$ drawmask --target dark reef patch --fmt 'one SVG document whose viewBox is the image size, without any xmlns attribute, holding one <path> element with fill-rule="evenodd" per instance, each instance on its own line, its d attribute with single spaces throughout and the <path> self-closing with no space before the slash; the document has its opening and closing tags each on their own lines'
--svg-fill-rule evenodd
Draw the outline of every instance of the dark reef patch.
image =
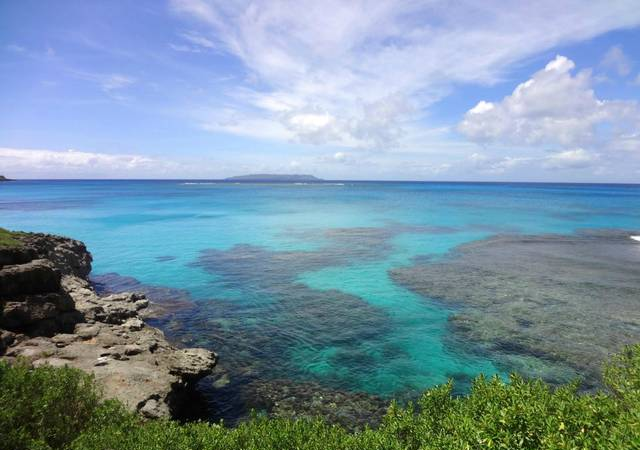
<svg viewBox="0 0 640 450">
<path fill-rule="evenodd" d="M 476 343 L 476 351 L 485 352 L 508 368 L 530 376 L 538 376 L 553 382 L 561 382 L 578 374 L 583 377 L 587 388 L 597 384 L 601 365 L 609 355 L 620 350 L 623 345 L 640 341 L 640 246 L 628 237 L 634 233 L 611 230 L 589 230 L 573 235 L 543 235 L 537 236 L 515 235 L 498 236 L 460 246 L 445 259 L 393 270 L 390 275 L 397 282 L 429 298 L 458 306 L 459 310 L 450 320 L 451 342 Z"/>
<path fill-rule="evenodd" d="M 166 256 L 159 256 L 155 258 L 155 261 L 158 262 L 163 262 L 174 261 L 176 258 L 176 256 L 168 255 L 164 255 Z"/>
<path fill-rule="evenodd" d="M 388 405 L 387 401 L 377 397 L 361 393 L 328 389 L 320 384 L 311 382 L 292 383 L 285 379 L 281 380 L 257 381 L 250 384 L 245 388 L 253 400 L 250 406 L 257 411 L 267 411 L 274 417 L 297 419 L 302 418 L 324 417 L 329 422 L 339 424 L 350 430 L 361 430 L 366 426 L 377 426 L 386 412 Z M 306 399 L 302 404 L 299 399 Z"/>
<path fill-rule="evenodd" d="M 223 419 L 230 425 L 247 418 L 252 407 L 276 416 L 295 417 L 321 415 L 334 422 L 357 428 L 378 423 L 388 400 L 357 391 L 362 388 L 362 380 L 373 379 L 385 365 L 401 367 L 410 357 L 402 347 L 391 343 L 389 338 L 400 326 L 386 310 L 370 304 L 362 298 L 341 291 L 313 289 L 298 280 L 306 272 L 383 260 L 393 251 L 393 239 L 401 233 L 446 234 L 458 232 L 452 228 L 389 223 L 382 227 L 358 227 L 295 231 L 303 241 L 321 243 L 321 247 L 313 250 L 276 250 L 248 244 L 236 245 L 225 250 L 205 249 L 191 265 L 211 274 L 212 292 L 229 293 L 229 297 L 191 299 L 188 292 L 141 284 L 132 278 L 108 274 L 93 279 L 99 290 L 117 292 L 124 290 L 145 292 L 158 306 L 169 305 L 162 314 L 155 315 L 151 323 L 163 329 L 169 339 L 187 346 L 200 346 L 216 350 L 221 357 L 213 375 L 200 383 L 200 390 L 205 393 L 213 420 Z M 405 385 L 398 385 L 395 396 L 405 400 L 417 394 L 409 376 Z M 469 388 L 468 376 L 454 374 L 459 383 L 457 390 Z"/>
<path fill-rule="evenodd" d="M 327 345 L 346 346 L 358 362 L 352 362 L 352 370 L 375 370 L 375 363 L 370 360 L 361 339 L 378 339 L 388 331 L 388 321 L 384 314 L 355 297 L 332 291 L 314 291 L 303 285 L 292 285 L 288 294 L 282 294 L 277 301 L 252 304 L 220 300 L 198 301 L 194 310 L 180 311 L 170 317 L 156 319 L 153 323 L 162 328 L 170 339 L 188 346 L 196 342 L 207 348 L 216 348 L 220 355 L 219 364 L 212 376 L 200 383 L 200 389 L 207 395 L 213 420 L 224 419 L 226 423 L 234 424 L 248 417 L 252 408 L 260 408 L 273 415 L 325 415 L 326 403 L 316 404 L 317 392 L 305 387 L 314 376 L 306 367 L 310 360 Z M 344 377 L 319 376 L 316 383 L 322 386 L 328 398 L 335 398 L 331 420 L 343 417 L 341 412 L 360 415 L 353 426 L 364 423 L 376 423 L 379 406 L 377 398 L 364 394 L 348 392 Z M 292 353 L 301 348 L 308 349 L 298 366 L 291 363 Z M 283 397 L 284 403 L 271 401 L 282 394 L 284 388 L 297 394 Z M 368 408 L 357 411 L 353 403 L 357 398 L 361 407 L 364 398 L 368 398 Z"/>
<path fill-rule="evenodd" d="M 225 251 L 213 250 L 204 251 L 194 265 L 215 275 L 218 285 L 240 292 L 240 299 L 234 301 L 218 299 L 191 299 L 186 291 L 141 284 L 133 278 L 110 274 L 95 276 L 92 281 L 100 292 L 138 291 L 147 294 L 160 307 L 170 306 L 154 317 L 151 323 L 163 329 L 169 339 L 187 346 L 196 342 L 203 347 L 216 349 L 221 357 L 213 375 L 200 383 L 200 390 L 206 394 L 213 420 L 224 419 L 226 423 L 233 424 L 248 417 L 251 408 L 260 408 L 275 416 L 325 416 L 330 420 L 354 427 L 378 423 L 381 407 L 387 402 L 368 394 L 355 392 L 360 377 L 369 371 L 375 371 L 386 358 L 404 358 L 398 348 L 383 355 L 371 354 L 372 348 L 384 348 L 385 335 L 391 331 L 393 326 L 386 313 L 358 297 L 334 290 L 317 290 L 295 281 L 300 273 L 338 264 L 347 264 L 362 258 L 374 258 L 368 243 L 349 245 L 349 252 L 340 247 L 348 242 L 343 238 L 340 243 L 319 251 L 274 251 L 250 245 L 239 245 Z M 349 359 L 349 373 L 331 371 L 313 372 L 314 361 L 339 367 L 345 358 Z M 337 349 L 326 361 L 320 356 L 328 347 Z M 374 234 L 367 229 L 355 235 Z M 323 401 L 319 401 L 318 392 L 322 392 Z"/>
<path fill-rule="evenodd" d="M 401 233 L 443 234 L 455 232 L 453 228 L 417 226 L 393 223 L 383 227 L 360 227 L 296 231 L 305 240 L 317 240 L 324 244 L 319 250 L 276 250 L 245 244 L 222 250 L 212 249 L 204 250 L 192 265 L 212 274 L 218 287 L 239 293 L 237 300 L 197 300 L 197 308 L 184 314 L 178 314 L 159 325 L 174 338 L 188 345 L 198 345 L 216 349 L 221 356 L 217 371 L 211 381 L 202 384 L 202 389 L 214 392 L 210 397 L 218 418 L 232 423 L 245 417 L 249 408 L 262 405 L 276 415 L 321 415 L 341 423 L 350 422 L 344 418 L 359 416 L 352 423 L 357 427 L 366 422 L 373 424 L 379 420 L 381 404 L 386 402 L 377 397 L 357 392 L 362 379 L 374 376 L 384 364 L 399 364 L 409 357 L 402 349 L 388 343 L 388 337 L 397 325 L 384 309 L 373 306 L 360 297 L 335 290 L 315 290 L 297 280 L 305 272 L 384 259 L 392 249 L 391 240 Z M 324 392 L 323 397 L 330 400 L 318 402 L 318 392 Z M 330 414 L 326 408 L 334 408 Z"/>
</svg>

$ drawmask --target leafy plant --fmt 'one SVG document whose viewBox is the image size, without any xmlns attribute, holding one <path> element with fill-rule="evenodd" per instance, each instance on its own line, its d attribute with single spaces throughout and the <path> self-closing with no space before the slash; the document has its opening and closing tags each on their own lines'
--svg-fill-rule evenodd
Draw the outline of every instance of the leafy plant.
<svg viewBox="0 0 640 450">
<path fill-rule="evenodd" d="M 447 450 L 496 449 L 572 449 L 617 450 L 640 449 L 640 345 L 626 348 L 605 370 L 606 391 L 590 394 L 579 394 L 577 382 L 555 389 L 539 380 L 526 380 L 514 374 L 507 383 L 497 377 L 488 379 L 479 375 L 467 396 L 454 397 L 452 382 L 427 390 L 417 402 L 404 406 L 392 403 L 380 427 L 352 433 L 322 420 L 291 420 L 256 417 L 234 428 L 203 422 L 183 424 L 169 420 L 143 421 L 114 401 L 101 402 L 91 377 L 73 369 L 45 367 L 31 370 L 20 364 L 12 368 L 0 362 L 0 449 L 141 450 L 202 450 L 221 449 L 256 450 L 403 449 Z"/>
</svg>

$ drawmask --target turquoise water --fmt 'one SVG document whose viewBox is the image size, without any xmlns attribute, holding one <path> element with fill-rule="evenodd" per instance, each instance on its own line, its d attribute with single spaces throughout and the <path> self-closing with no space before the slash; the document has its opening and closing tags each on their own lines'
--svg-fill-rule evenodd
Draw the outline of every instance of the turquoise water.
<svg viewBox="0 0 640 450">
<path fill-rule="evenodd" d="M 509 367 L 499 367 L 487 356 L 472 352 L 472 343 L 456 342 L 448 337 L 449 308 L 397 286 L 389 277 L 389 270 L 421 260 L 438 259 L 458 245 L 501 233 L 570 233 L 587 228 L 640 229 L 640 190 L 637 186 L 591 185 L 343 182 L 320 184 L 275 184 L 269 185 L 167 181 L 22 181 L 0 184 L 0 227 L 67 235 L 85 241 L 94 256 L 94 275 L 113 273 L 134 278 L 143 284 L 176 289 L 197 305 L 195 309 L 158 322 L 172 336 L 187 343 L 209 346 L 220 352 L 222 362 L 240 383 L 255 377 L 317 381 L 328 386 L 383 395 L 408 395 L 452 377 L 462 383 L 479 373 L 504 375 Z"/>
</svg>

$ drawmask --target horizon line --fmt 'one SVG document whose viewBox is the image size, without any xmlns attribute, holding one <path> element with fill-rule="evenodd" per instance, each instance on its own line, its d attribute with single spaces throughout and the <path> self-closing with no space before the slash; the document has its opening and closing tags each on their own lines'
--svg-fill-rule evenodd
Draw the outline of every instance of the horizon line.
<svg viewBox="0 0 640 450">
<path fill-rule="evenodd" d="M 21 178 L 17 179 L 13 178 L 7 178 L 0 186 L 5 182 L 34 181 L 178 181 L 221 182 L 233 184 L 265 184 L 269 183 L 288 184 L 304 183 L 311 184 L 318 184 L 336 182 L 375 183 L 423 183 L 436 184 L 440 183 L 463 184 L 544 184 L 581 185 L 615 185 L 640 186 L 640 182 L 576 182 L 554 181 L 520 181 L 506 180 L 502 181 L 492 180 L 477 181 L 473 180 L 406 180 L 364 179 L 321 179 L 300 181 L 266 180 L 242 180 L 223 178 Z"/>
</svg>

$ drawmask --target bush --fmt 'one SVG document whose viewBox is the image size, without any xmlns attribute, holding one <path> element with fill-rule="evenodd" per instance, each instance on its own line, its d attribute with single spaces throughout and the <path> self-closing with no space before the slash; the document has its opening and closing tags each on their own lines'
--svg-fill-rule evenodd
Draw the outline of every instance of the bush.
<svg viewBox="0 0 640 450">
<path fill-rule="evenodd" d="M 100 403 L 100 395 L 92 377 L 79 370 L 66 367 L 62 368 L 55 368 L 47 366 L 33 370 L 21 361 L 11 367 L 5 361 L 0 361 L 0 427 L 1 433 L 0 450 L 43 449 L 53 449 L 62 448 L 76 438 L 81 431 L 92 423 L 92 417 L 104 408 L 113 408 L 113 402 Z"/>
<path fill-rule="evenodd" d="M 507 384 L 502 379 L 477 377 L 468 396 L 452 397 L 452 382 L 427 390 L 417 402 L 403 407 L 392 403 L 380 427 L 352 433 L 321 420 L 291 420 L 256 417 L 235 428 L 226 428 L 218 424 L 198 423 L 181 424 L 167 420 L 143 422 L 113 401 L 100 403 L 89 377 L 71 369 L 42 368 L 30 371 L 23 366 L 12 368 L 0 364 L 0 424 L 2 432 L 2 448 L 31 449 L 66 448 L 77 450 L 130 450 L 293 449 L 317 450 L 334 449 L 430 449 L 434 450 L 487 449 L 581 449 L 614 450 L 640 449 L 640 346 L 634 346 L 615 357 L 605 371 L 606 392 L 579 395 L 577 383 L 554 389 L 540 380 L 526 380 L 513 374 Z"/>
</svg>

